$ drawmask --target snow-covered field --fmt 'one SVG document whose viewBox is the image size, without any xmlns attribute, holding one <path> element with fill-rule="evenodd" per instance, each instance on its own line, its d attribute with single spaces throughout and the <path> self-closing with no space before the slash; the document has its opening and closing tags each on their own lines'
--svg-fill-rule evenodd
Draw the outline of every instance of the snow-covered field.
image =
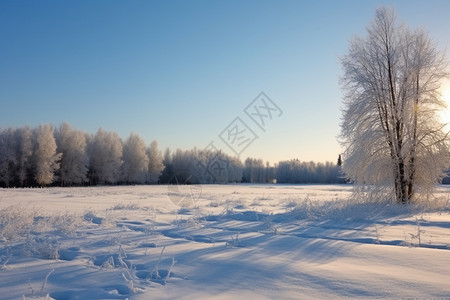
<svg viewBox="0 0 450 300">
<path fill-rule="evenodd" d="M 133 186 L 27 189 L 0 189 L 0 299 L 272 299 L 401 298 L 450 298 L 450 208 L 448 204 L 450 187 L 440 187 L 432 204 L 408 207 L 378 203 L 352 203 L 346 200 L 352 190 L 352 186 L 302 185 L 196 185 L 190 186 Z"/>
</svg>

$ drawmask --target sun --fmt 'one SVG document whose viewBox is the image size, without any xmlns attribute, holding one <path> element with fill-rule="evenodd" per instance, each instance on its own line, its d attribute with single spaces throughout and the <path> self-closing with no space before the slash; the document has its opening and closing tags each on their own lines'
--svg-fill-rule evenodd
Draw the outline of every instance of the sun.
<svg viewBox="0 0 450 300">
<path fill-rule="evenodd" d="M 444 100 L 449 107 L 450 104 L 450 89 L 448 86 L 447 88 L 443 90 L 442 95 L 443 102 Z"/>
<path fill-rule="evenodd" d="M 445 103 L 447 106 L 442 110 L 440 114 L 442 122 L 447 124 L 446 128 L 450 129 L 450 84 L 448 83 L 442 87 L 441 92 L 441 98 Z"/>
</svg>

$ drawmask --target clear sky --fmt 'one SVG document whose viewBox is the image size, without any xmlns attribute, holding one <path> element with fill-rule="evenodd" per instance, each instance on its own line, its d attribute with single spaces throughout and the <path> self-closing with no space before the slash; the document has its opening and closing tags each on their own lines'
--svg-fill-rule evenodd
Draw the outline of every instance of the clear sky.
<svg viewBox="0 0 450 300">
<path fill-rule="evenodd" d="M 356 34 L 365 34 L 365 30 L 378 6 L 394 6 L 401 20 L 413 27 L 424 26 L 442 48 L 450 47 L 450 1 L 195 1 L 79 1 L 0 0 L 0 128 L 48 123 L 58 125 L 66 120 L 75 128 L 95 134 L 99 127 L 118 132 L 124 140 L 131 132 L 136 132 L 149 143 L 156 138 L 162 148 L 204 148 L 210 143 L 228 153 L 233 153 L 219 136 L 238 117 L 259 137 L 239 153 L 241 158 L 254 157 L 273 162 L 295 158 L 302 160 L 335 161 L 341 150 L 338 141 L 342 94 L 339 85 L 341 70 L 339 57 L 346 53 L 349 40 Z M 283 113 L 275 112 L 262 131 L 243 110 L 263 91 Z"/>
</svg>

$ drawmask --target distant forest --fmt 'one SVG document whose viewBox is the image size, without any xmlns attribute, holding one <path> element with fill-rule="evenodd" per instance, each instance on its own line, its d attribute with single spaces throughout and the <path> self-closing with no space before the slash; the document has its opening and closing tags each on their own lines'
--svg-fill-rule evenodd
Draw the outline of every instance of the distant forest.
<svg viewBox="0 0 450 300">
<path fill-rule="evenodd" d="M 73 128 L 69 123 L 63 123 L 57 128 L 49 124 L 40 125 L 35 128 L 24 127 L 16 128 L 8 128 L 0 130 L 0 187 L 69 186 L 121 184 L 191 184 L 224 183 L 317 183 L 319 184 L 345 183 L 341 170 L 341 161 L 323 163 L 305 162 L 295 159 L 280 162 L 272 166 L 261 159 L 248 158 L 243 162 L 220 151 L 192 149 L 171 151 L 167 148 L 163 154 L 155 140 L 148 146 L 138 134 L 131 133 L 124 142 L 116 132 L 110 132 L 100 128 L 94 135 Z"/>
</svg>

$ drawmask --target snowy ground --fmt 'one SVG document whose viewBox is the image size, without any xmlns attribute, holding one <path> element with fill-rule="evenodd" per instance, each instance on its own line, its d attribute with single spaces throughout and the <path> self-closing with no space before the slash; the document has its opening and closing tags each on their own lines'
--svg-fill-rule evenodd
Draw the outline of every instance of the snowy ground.
<svg viewBox="0 0 450 300">
<path fill-rule="evenodd" d="M 146 186 L 28 189 L 0 189 L 0 299 L 262 299 L 411 298 L 450 298 L 450 208 L 448 204 L 450 187 L 440 187 L 433 205 L 406 207 L 384 204 L 356 204 L 345 200 L 351 193 L 351 186 L 301 185 L 207 185 L 203 186 Z"/>
</svg>

